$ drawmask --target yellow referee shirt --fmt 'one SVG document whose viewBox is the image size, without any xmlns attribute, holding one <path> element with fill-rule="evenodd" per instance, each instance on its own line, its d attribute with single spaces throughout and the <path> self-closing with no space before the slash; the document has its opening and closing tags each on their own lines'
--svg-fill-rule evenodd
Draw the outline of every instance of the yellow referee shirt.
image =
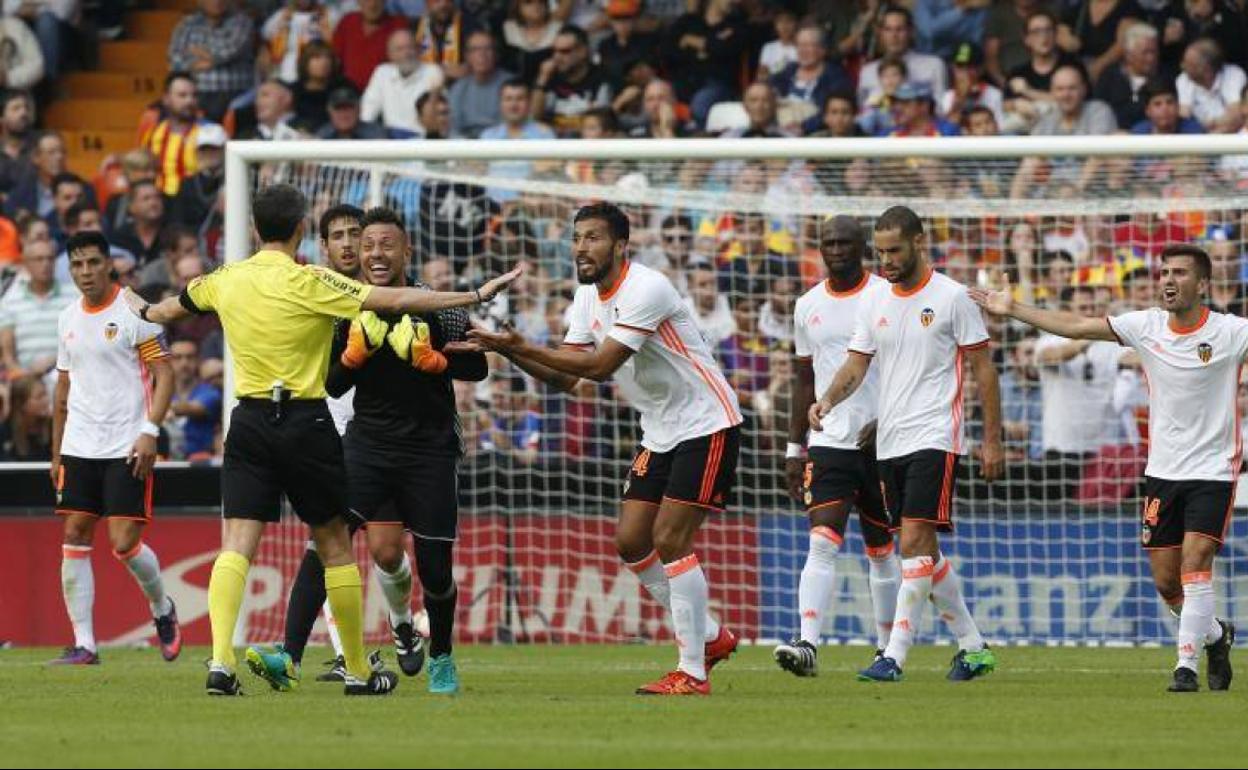
<svg viewBox="0 0 1248 770">
<path fill-rule="evenodd" d="M 281 380 L 295 399 L 314 399 L 326 397 L 325 385 L 335 318 L 356 318 L 372 287 L 317 266 L 302 266 L 280 251 L 263 250 L 243 261 L 228 265 L 193 280 L 181 295 L 182 306 L 194 313 L 216 312 L 220 318 L 235 370 L 235 397 L 269 398 L 274 382 Z"/>
</svg>

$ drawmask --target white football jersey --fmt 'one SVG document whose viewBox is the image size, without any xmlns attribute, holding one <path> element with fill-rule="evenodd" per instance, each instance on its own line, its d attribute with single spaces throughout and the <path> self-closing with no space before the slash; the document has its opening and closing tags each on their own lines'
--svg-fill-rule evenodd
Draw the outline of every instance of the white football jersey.
<svg viewBox="0 0 1248 770">
<path fill-rule="evenodd" d="M 1149 391 L 1149 456 L 1145 475 L 1172 481 L 1193 480 L 1232 481 L 1238 475 L 1242 448 L 1236 399 L 1239 377 L 1248 348 L 1248 319 L 1205 310 L 1196 326 L 1179 330 L 1170 325 L 1169 314 L 1158 307 L 1108 318 L 1110 327 L 1124 345 L 1134 348 L 1140 356 Z"/>
<path fill-rule="evenodd" d="M 1043 406 L 1042 441 L 1044 450 L 1072 454 L 1092 453 L 1116 439 L 1121 433 L 1113 402 L 1118 379 L 1119 363 L 1126 350 L 1112 341 L 1093 341 L 1084 352 L 1059 364 L 1045 365 L 1040 362 L 1040 352 L 1069 343 L 1067 339 L 1056 335 L 1046 334 L 1037 339 L 1035 363 L 1040 376 Z"/>
<path fill-rule="evenodd" d="M 168 357 L 162 326 L 140 320 L 128 309 L 116 286 L 112 295 L 98 308 L 87 307 L 84 298 L 67 306 L 58 319 L 58 345 L 57 368 L 70 376 L 68 412 L 61 445 L 61 455 L 90 459 L 127 458 L 148 415 L 152 385 L 146 362 Z"/>
<path fill-rule="evenodd" d="M 616 285 L 602 294 L 595 285 L 580 286 L 574 298 L 565 344 L 580 347 L 598 346 L 609 336 L 635 352 L 613 375 L 621 394 L 640 414 L 643 447 L 655 452 L 667 452 L 683 441 L 709 435 L 743 422 L 736 395 L 723 375 L 690 312 L 673 285 L 662 273 L 634 262 L 627 263 Z"/>
<path fill-rule="evenodd" d="M 883 281 L 864 291 L 849 350 L 874 356 L 880 379 L 877 455 L 881 461 L 928 449 L 965 454 L 963 416 L 963 372 L 965 351 L 988 345 L 989 337 L 979 310 L 969 297 L 964 286 L 933 270 L 924 281 L 909 292 Z"/>
<path fill-rule="evenodd" d="M 846 359 L 860 304 L 870 287 L 888 282 L 873 273 L 866 273 L 859 285 L 845 292 L 835 292 L 826 280 L 811 289 L 797 300 L 794 313 L 794 339 L 796 356 L 813 358 L 816 397 L 824 394 Z M 878 366 L 871 365 L 861 386 L 853 394 L 824 417 L 821 432 L 809 432 L 809 445 L 852 450 L 857 448 L 858 437 L 863 428 L 876 418 L 878 405 Z"/>
</svg>

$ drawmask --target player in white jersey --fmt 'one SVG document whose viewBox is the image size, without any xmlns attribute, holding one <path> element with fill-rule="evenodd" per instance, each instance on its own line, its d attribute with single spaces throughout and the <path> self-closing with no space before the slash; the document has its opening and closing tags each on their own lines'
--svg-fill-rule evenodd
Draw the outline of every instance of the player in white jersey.
<svg viewBox="0 0 1248 770">
<path fill-rule="evenodd" d="M 972 297 L 991 313 L 1009 316 L 1061 336 L 1077 339 L 1116 341 L 1137 351 L 1149 385 L 1149 454 L 1146 470 L 1141 539 L 1161 598 L 1179 615 L 1178 659 L 1170 692 L 1197 692 L 1200 646 L 1207 652 L 1207 686 L 1212 690 L 1228 690 L 1232 676 L 1229 654 L 1235 632 L 1234 625 L 1214 616 L 1213 563 L 1229 524 L 1242 451 L 1236 395 L 1248 345 L 1248 319 L 1209 311 L 1203 301 L 1208 295 L 1212 268 L 1208 254 L 1193 245 L 1171 245 L 1162 251 L 1160 281 L 1162 307 L 1132 312 L 1108 318 L 1090 318 L 1013 303 L 1008 284 L 1003 291 L 972 290 Z"/>
<path fill-rule="evenodd" d="M 858 677 L 868 681 L 899 681 L 929 596 L 959 642 L 948 677 L 952 681 L 968 680 L 991 672 L 996 664 L 966 606 L 956 573 L 941 552 L 937 532 L 951 532 L 954 483 L 960 457 L 965 451 L 962 392 L 964 366 L 968 361 L 974 372 L 983 413 L 984 440 L 979 449 L 982 473 L 989 482 L 1000 476 L 1003 460 L 999 388 L 983 318 L 962 285 L 934 271 L 923 252 L 925 240 L 921 219 L 909 208 L 899 205 L 886 210 L 875 223 L 874 244 L 887 283 L 869 288 L 861 301 L 847 359 L 809 415 L 812 430 L 822 432 L 828 415 L 845 404 L 864 381 L 873 360 L 879 371 L 880 387 L 876 449 L 885 501 L 893 526 L 901 528 L 902 581 L 892 633 L 883 654 Z"/>
<path fill-rule="evenodd" d="M 736 650 L 737 639 L 708 615 L 708 583 L 693 548 L 694 537 L 709 514 L 724 512 L 735 477 L 742 418 L 734 392 L 720 371 L 691 314 L 670 281 L 660 273 L 628 259 L 629 221 L 616 205 L 599 203 L 581 208 L 574 218 L 573 252 L 580 289 L 575 296 L 563 350 L 552 350 L 529 342 L 512 330 L 493 333 L 479 329 L 469 333 L 481 346 L 504 354 L 525 372 L 569 393 L 582 378 L 603 382 L 613 377 L 622 396 L 639 412 L 643 438 L 626 481 L 616 534 L 617 551 L 653 597 L 671 611 L 680 657 L 678 669 L 636 691 L 640 694 L 679 695 L 710 693 L 708 670 Z"/>
<path fill-rule="evenodd" d="M 100 233 L 82 232 L 70 238 L 67 245 L 71 276 L 83 297 L 63 310 L 58 321 L 58 377 L 54 402 L 51 477 L 56 490 L 56 512 L 64 517 L 62 589 L 76 640 L 56 664 L 98 664 L 93 625 L 94 582 L 91 555 L 96 523 L 105 518 L 113 553 L 129 570 L 148 599 L 164 659 L 172 662 L 181 650 L 181 636 L 173 601 L 165 592 L 157 556 L 141 539 L 152 518 L 153 469 L 160 430 L 173 393 L 173 374 L 161 327 L 138 319 L 128 310 L 112 272 L 109 243 Z"/>
<path fill-rule="evenodd" d="M 877 632 L 877 655 L 882 655 L 890 636 L 901 574 L 880 489 L 874 447 L 878 393 L 877 368 L 869 368 L 863 385 L 842 406 L 825 416 L 822 432 L 811 432 L 807 451 L 808 410 L 845 361 L 859 305 L 869 287 L 887 282 L 864 269 L 863 260 L 867 247 L 863 228 L 853 217 L 839 216 L 825 220 L 820 246 L 828 277 L 797 300 L 794 314 L 795 336 L 794 382 L 786 463 L 786 481 L 792 497 L 806 508 L 811 527 L 808 552 L 798 587 L 800 635 L 773 651 L 777 664 L 799 676 L 814 676 L 823 617 L 835 587 L 835 568 L 851 505 L 856 508 L 869 562 L 869 581 Z"/>
</svg>

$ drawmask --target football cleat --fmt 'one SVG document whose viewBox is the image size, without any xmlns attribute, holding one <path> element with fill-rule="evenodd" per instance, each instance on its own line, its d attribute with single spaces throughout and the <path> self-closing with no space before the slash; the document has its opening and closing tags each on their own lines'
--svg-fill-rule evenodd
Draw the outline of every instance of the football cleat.
<svg viewBox="0 0 1248 770">
<path fill-rule="evenodd" d="M 986 644 L 981 650 L 972 652 L 964 650 L 959 650 L 952 660 L 950 670 L 946 677 L 950 681 L 967 681 L 985 675 L 994 671 L 997 663 L 995 656 Z"/>
<path fill-rule="evenodd" d="M 99 665 L 100 659 L 96 652 L 83 647 L 66 647 L 59 658 L 49 661 L 49 665 Z"/>
<path fill-rule="evenodd" d="M 452 695 L 457 694 L 460 688 L 458 674 L 453 658 L 450 654 L 443 654 L 430 659 L 429 664 L 429 680 L 428 689 L 431 694 L 447 694 Z"/>
<path fill-rule="evenodd" d="M 344 657 L 340 655 L 333 659 L 324 663 L 331 669 L 317 676 L 317 682 L 345 682 L 347 675 Z M 369 654 L 368 661 L 371 671 L 380 671 L 383 667 L 383 662 L 379 651 L 374 651 Z"/>
<path fill-rule="evenodd" d="M 800 677 L 812 677 L 817 676 L 817 651 L 813 645 L 803 640 L 795 639 L 786 644 L 782 644 L 776 647 L 773 654 L 775 660 L 780 667 Z"/>
<path fill-rule="evenodd" d="M 409 677 L 416 676 L 421 670 L 425 661 L 424 639 L 415 630 L 412 622 L 406 622 L 392 627 L 392 635 L 395 647 L 397 660 L 402 673 Z"/>
<path fill-rule="evenodd" d="M 154 624 L 164 660 L 170 662 L 176 659 L 180 653 L 182 645 L 182 639 L 176 609 L 172 599 L 169 599 L 170 609 L 167 614 L 154 619 Z"/>
<path fill-rule="evenodd" d="M 236 675 L 219 665 L 213 664 L 209 671 L 206 683 L 206 693 L 211 696 L 241 696 L 243 692 Z"/>
<path fill-rule="evenodd" d="M 636 694 L 643 695 L 695 695 L 710 696 L 710 688 L 709 679 L 699 680 L 680 670 L 668 673 L 655 682 L 641 686 L 636 690 Z"/>
<path fill-rule="evenodd" d="M 893 658 L 882 656 L 875 660 L 869 668 L 858 672 L 857 677 L 858 681 L 869 682 L 900 682 L 903 677 L 902 671 Z"/>
<path fill-rule="evenodd" d="M 287 692 L 297 688 L 299 681 L 299 671 L 288 652 L 280 644 L 275 646 L 270 653 L 256 646 L 249 647 L 245 653 L 245 659 L 251 672 L 266 681 L 274 691 Z"/>
<path fill-rule="evenodd" d="M 1218 622 L 1222 629 L 1222 635 L 1219 640 L 1205 647 L 1207 664 L 1207 685 L 1210 691 L 1223 691 L 1229 689 L 1233 674 L 1230 659 L 1230 652 L 1235 640 L 1235 627 L 1231 622 L 1219 619 Z"/>
<path fill-rule="evenodd" d="M 715 639 L 705 644 L 704 657 L 705 665 L 708 675 L 714 666 L 721 662 L 727 661 L 735 652 L 739 643 L 737 637 L 724 627 L 720 626 L 719 633 Z"/>
<path fill-rule="evenodd" d="M 397 674 L 389 671 L 379 670 L 373 670 L 366 681 L 360 679 L 348 673 L 344 685 L 344 694 L 350 696 L 375 696 L 388 695 L 396 689 L 399 681 Z"/>
<path fill-rule="evenodd" d="M 1198 677 L 1196 671 L 1186 667 L 1180 666 L 1174 670 L 1172 683 L 1167 689 L 1168 692 L 1195 692 L 1199 691 Z"/>
</svg>

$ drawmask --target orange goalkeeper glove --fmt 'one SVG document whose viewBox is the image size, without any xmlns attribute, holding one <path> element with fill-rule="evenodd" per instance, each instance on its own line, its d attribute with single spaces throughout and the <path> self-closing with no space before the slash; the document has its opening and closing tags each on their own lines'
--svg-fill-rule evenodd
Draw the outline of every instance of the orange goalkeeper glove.
<svg viewBox="0 0 1248 770">
<path fill-rule="evenodd" d="M 357 369 L 363 366 L 368 359 L 384 345 L 388 328 L 388 324 L 371 311 L 363 311 L 351 323 L 349 330 L 347 344 L 340 357 L 341 363 L 348 368 Z"/>
<path fill-rule="evenodd" d="M 392 349 L 401 360 L 408 361 L 419 371 L 429 374 L 441 374 L 447 369 L 448 361 L 445 355 L 433 348 L 428 325 L 422 321 L 413 322 L 409 315 L 404 315 L 400 321 L 392 327 L 387 339 Z"/>
</svg>

